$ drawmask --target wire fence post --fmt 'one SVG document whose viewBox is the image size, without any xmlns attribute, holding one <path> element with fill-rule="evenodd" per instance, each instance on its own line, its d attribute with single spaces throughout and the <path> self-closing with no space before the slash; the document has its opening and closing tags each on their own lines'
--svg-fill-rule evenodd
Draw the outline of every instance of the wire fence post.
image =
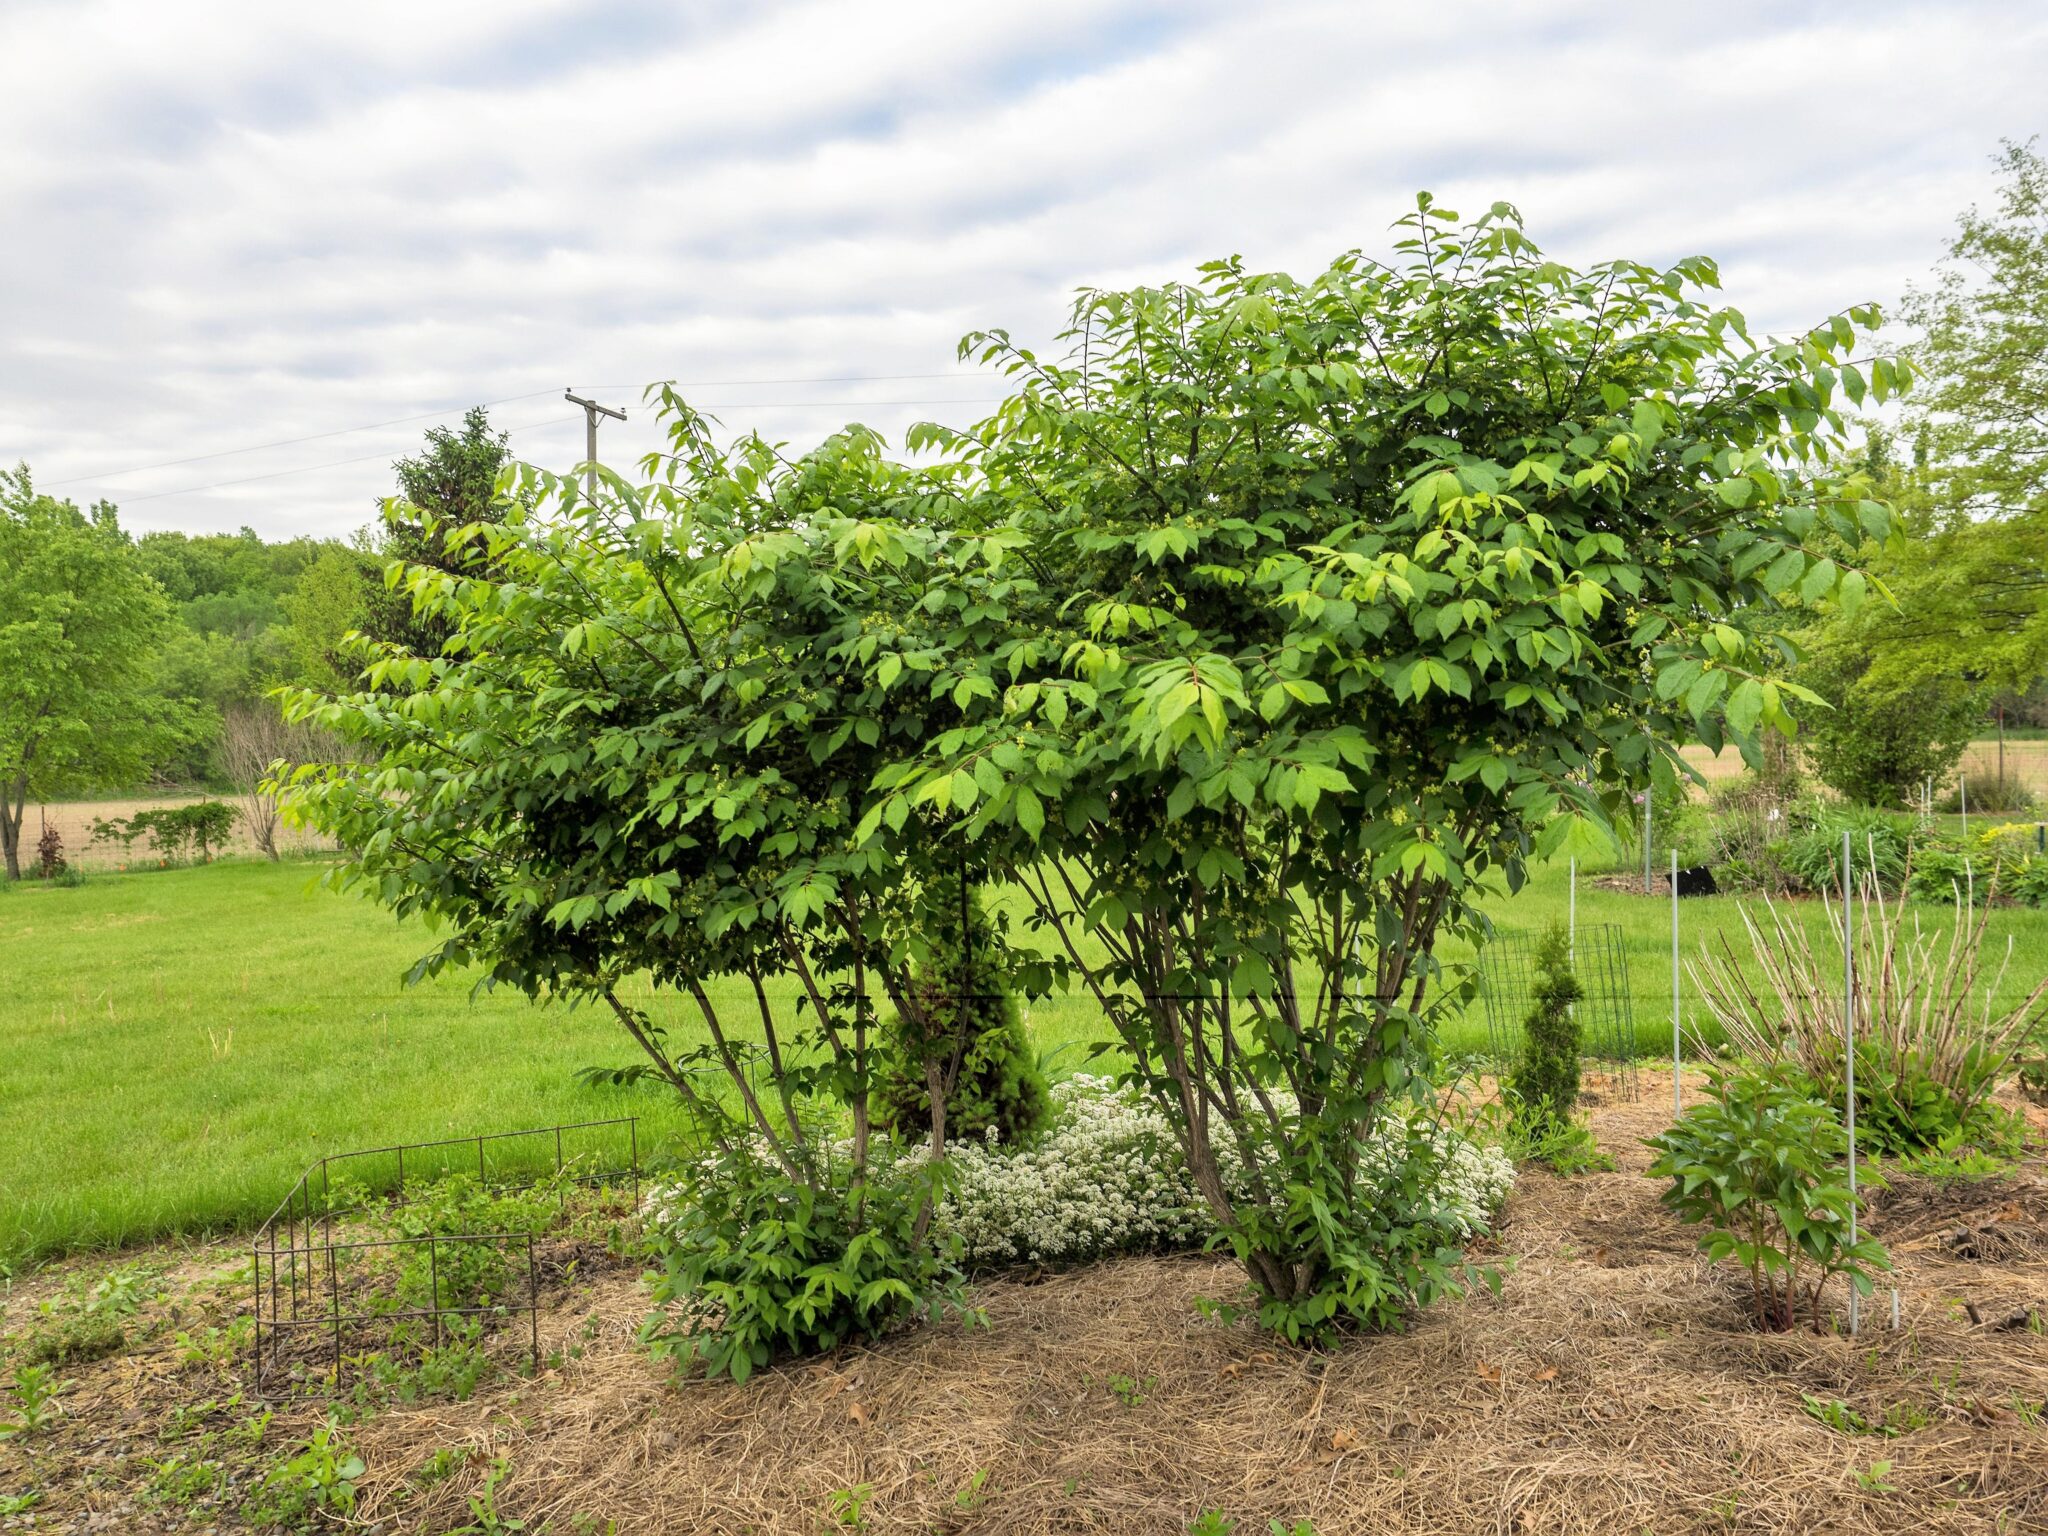
<svg viewBox="0 0 2048 1536">
<path fill-rule="evenodd" d="M 1967 771 L 1962 771 L 1958 777 L 1959 807 L 1961 818 L 1961 836 L 1966 844 L 1968 836 L 1967 782 Z"/>
<path fill-rule="evenodd" d="M 1844 978 L 1844 1013 L 1846 1080 L 1845 1108 L 1848 1139 L 1849 1240 L 1853 1249 L 1858 1239 L 1854 1000 L 1855 993 L 1853 881 L 1851 833 L 1843 832 L 1842 855 Z M 1854 1338 L 1859 1330 L 1859 1297 L 1851 1278 L 1849 1298 L 1849 1333 Z"/>
<path fill-rule="evenodd" d="M 1653 788 L 1647 784 L 1643 793 L 1643 844 L 1644 848 L 1643 871 L 1643 894 L 1650 895 L 1653 891 L 1652 866 L 1653 862 L 1652 823 Z"/>
<path fill-rule="evenodd" d="M 1674 1121 L 1682 1115 L 1680 973 L 1680 922 L 1678 902 L 1678 854 L 1674 847 L 1670 856 L 1672 1014 L 1673 1092 Z"/>
</svg>

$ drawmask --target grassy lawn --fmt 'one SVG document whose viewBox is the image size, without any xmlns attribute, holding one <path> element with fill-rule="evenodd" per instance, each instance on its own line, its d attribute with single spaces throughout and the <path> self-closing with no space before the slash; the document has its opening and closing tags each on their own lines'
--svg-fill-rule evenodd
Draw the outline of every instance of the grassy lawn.
<svg viewBox="0 0 2048 1536">
<path fill-rule="evenodd" d="M 637 1053 L 608 1015 L 534 1007 L 516 995 L 472 995 L 461 977 L 407 990 L 399 978 L 428 940 L 364 901 L 315 888 L 319 864 L 230 861 L 199 869 L 94 878 L 82 888 L 0 887 L 0 966 L 12 980 L 0 1016 L 0 1258 L 255 1224 L 313 1158 L 349 1149 L 639 1114 L 643 1147 L 657 1147 L 678 1121 L 658 1091 L 587 1088 L 573 1077 L 580 1066 L 631 1062 Z M 1647 1052 L 1669 1049 L 1669 902 L 1580 887 L 1580 923 L 1619 923 L 1624 933 L 1638 1033 Z M 1993 938 L 2016 944 L 2005 992 L 2016 995 L 2048 968 L 2048 912 L 2003 911 L 1993 915 Z M 1546 869 L 1493 915 L 1504 930 L 1532 933 L 1566 914 L 1567 884 L 1563 868 Z M 1029 1024 L 1042 1050 L 1100 1035 L 1100 1015 L 1078 997 L 1034 1005 Z M 1734 900 L 1710 897 L 1682 903 L 1685 949 L 1738 922 Z M 1474 1015 L 1448 1033 L 1453 1050 L 1484 1045 L 1484 1019 Z M 695 1039 L 695 1019 L 664 1001 L 673 1040 Z M 794 988 L 781 988 L 774 1001 L 793 1011 Z M 1821 922 L 1818 904 L 1801 903 L 1804 920 Z"/>
</svg>

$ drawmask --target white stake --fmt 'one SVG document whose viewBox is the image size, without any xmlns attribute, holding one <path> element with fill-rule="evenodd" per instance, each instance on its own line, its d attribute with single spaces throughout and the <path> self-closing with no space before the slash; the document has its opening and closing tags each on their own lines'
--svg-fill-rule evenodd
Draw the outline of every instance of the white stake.
<svg viewBox="0 0 2048 1536">
<path fill-rule="evenodd" d="M 1568 898 L 1568 956 L 1575 964 L 1576 902 L 1576 858 L 1569 859 Z"/>
<path fill-rule="evenodd" d="M 1848 1187 L 1851 1201 L 1849 1217 L 1849 1240 L 1852 1247 L 1857 1243 L 1857 1191 L 1855 1073 L 1854 1047 L 1855 1033 L 1853 1012 L 1855 989 L 1853 942 L 1854 934 L 1851 835 L 1846 829 L 1843 834 L 1842 885 L 1844 897 L 1843 926 L 1845 1006 L 1844 1019 L 1846 1056 L 1846 1119 L 1848 1135 Z M 1858 1295 L 1852 1282 L 1849 1299 L 1849 1330 L 1852 1337 L 1857 1335 L 1860 1321 Z"/>
<path fill-rule="evenodd" d="M 1967 787 L 1966 773 L 1959 773 L 1958 785 L 1959 793 L 1959 807 L 1961 815 L 1961 835 L 1966 844 L 1968 837 Z"/>
<path fill-rule="evenodd" d="M 1673 1085 L 1674 1121 L 1682 1114 L 1681 1081 L 1680 964 L 1678 886 L 1678 856 L 1675 847 L 1670 856 L 1672 995 Z"/>
</svg>

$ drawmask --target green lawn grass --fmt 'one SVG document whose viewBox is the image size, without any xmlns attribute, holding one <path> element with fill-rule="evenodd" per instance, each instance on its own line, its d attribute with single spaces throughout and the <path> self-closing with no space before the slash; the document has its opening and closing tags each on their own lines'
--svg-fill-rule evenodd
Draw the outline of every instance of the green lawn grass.
<svg viewBox="0 0 2048 1536">
<path fill-rule="evenodd" d="M 660 1091 L 585 1087 L 573 1075 L 581 1066 L 632 1062 L 637 1052 L 607 1014 L 534 1006 L 515 994 L 472 995 L 467 977 L 404 988 L 399 979 L 430 939 L 363 900 L 317 888 L 318 863 L 233 861 L 197 869 L 94 878 L 80 888 L 0 887 L 0 970 L 11 982 L 0 1004 L 0 1259 L 11 1261 L 76 1248 L 255 1225 L 314 1158 L 351 1149 L 638 1114 L 644 1147 L 658 1149 L 680 1121 Z M 1669 902 L 1580 886 L 1580 923 L 1617 922 L 1624 933 L 1638 1034 L 1649 1053 L 1669 1049 Z M 2006 993 L 2016 996 L 2048 969 L 2048 912 L 2000 911 L 1991 920 L 1995 943 L 2016 942 Z M 1566 872 L 1555 866 L 1493 909 L 1503 930 L 1533 933 L 1566 913 Z M 1028 1022 L 1041 1051 L 1102 1036 L 1100 1014 L 1081 997 L 1035 1003 Z M 1737 922 L 1735 901 L 1711 897 L 1682 903 L 1686 951 Z M 1446 1031 L 1450 1050 L 1483 1047 L 1484 1019 L 1473 1015 Z M 663 1001 L 673 1040 L 696 1038 L 694 1017 Z M 794 987 L 772 993 L 780 1009 L 794 1011 Z M 1821 922 L 1818 904 L 1800 903 L 1802 920 Z"/>
</svg>

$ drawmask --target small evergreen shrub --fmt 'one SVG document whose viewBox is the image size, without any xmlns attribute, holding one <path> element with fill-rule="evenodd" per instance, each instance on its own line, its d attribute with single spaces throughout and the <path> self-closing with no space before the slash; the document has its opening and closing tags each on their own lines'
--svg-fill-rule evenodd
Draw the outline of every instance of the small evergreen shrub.
<svg viewBox="0 0 2048 1536">
<path fill-rule="evenodd" d="M 1552 924 L 1540 941 L 1536 955 L 1532 1006 L 1524 1025 L 1524 1045 L 1509 1081 L 1509 1097 L 1515 1124 L 1526 1133 L 1569 1123 L 1576 1109 L 1580 1088 L 1580 1032 L 1574 1009 L 1583 992 L 1571 965 L 1569 937 L 1563 924 Z"/>
<path fill-rule="evenodd" d="M 1031 1138 L 1045 1122 L 1049 1105 L 1046 1084 L 1026 1033 L 1018 1002 L 1000 966 L 1001 947 L 976 897 L 962 898 L 959 879 L 937 879 L 919 907 L 928 925 L 929 957 L 912 967 L 907 986 L 907 1008 L 884 1020 L 885 1047 L 872 1098 L 876 1123 L 907 1141 L 929 1137 L 932 1124 L 929 1067 L 954 1078 L 946 1103 L 945 1135 L 948 1141 L 994 1138 L 1013 1145 Z"/>
</svg>

